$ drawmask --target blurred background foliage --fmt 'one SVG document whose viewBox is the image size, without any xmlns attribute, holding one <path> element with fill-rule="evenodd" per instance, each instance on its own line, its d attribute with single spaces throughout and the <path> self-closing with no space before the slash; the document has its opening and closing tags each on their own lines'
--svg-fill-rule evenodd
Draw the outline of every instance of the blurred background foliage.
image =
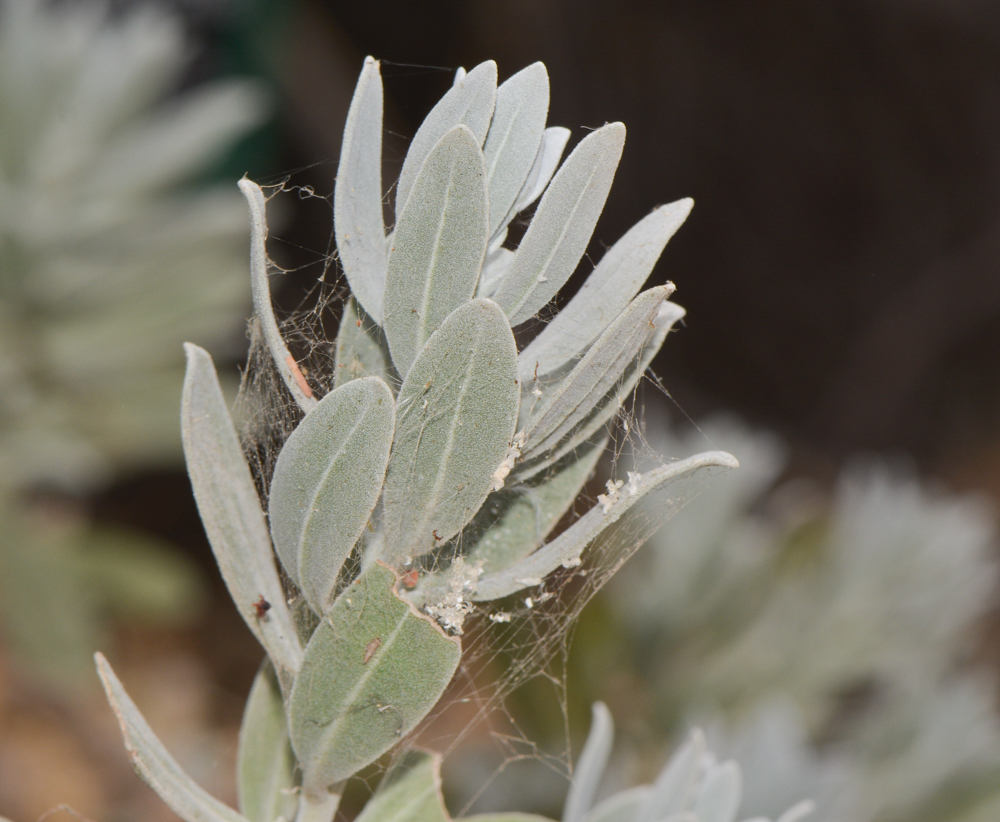
<svg viewBox="0 0 1000 822">
<path fill-rule="evenodd" d="M 653 367 L 663 387 L 645 384 L 643 433 L 653 451 L 675 458 L 712 444 L 734 451 L 744 466 L 694 499 L 585 611 L 565 665 L 566 716 L 543 682 L 510 699 L 511 719 L 556 757 L 585 736 L 591 699 L 606 699 L 621 729 L 610 791 L 651 777 L 692 722 L 707 728 L 717 751 L 738 755 L 748 776 L 744 815 L 771 814 L 807 795 L 820 801 L 817 821 L 986 822 L 1000 818 L 1000 627 L 994 511 L 1000 488 L 1000 8 L 987 0 L 768 0 L 742 5 L 701 0 L 343 2 L 339 0 L 174 0 L 160 3 L 6 0 L 0 8 L 0 408 L 0 815 L 30 821 L 62 802 L 92 820 L 172 819 L 131 773 L 88 666 L 91 650 L 112 647 L 115 666 L 177 758 L 212 791 L 231 802 L 236 726 L 260 653 L 232 610 L 214 570 L 180 463 L 177 413 L 184 339 L 209 347 L 235 382 L 245 349 L 247 222 L 234 182 L 240 176 L 303 187 L 278 199 L 269 252 L 289 273 L 277 299 L 294 309 L 325 270 L 332 225 L 329 203 L 344 117 L 363 56 L 381 57 L 386 87 L 385 180 L 396 179 L 409 137 L 460 66 L 495 58 L 503 78 L 536 59 L 546 62 L 553 86 L 550 120 L 575 134 L 620 118 L 630 129 L 625 153 L 589 255 L 593 259 L 655 205 L 692 195 L 695 212 L 669 245 L 652 279 L 674 281 L 688 316 Z M 483 728 L 446 767 L 452 807 L 559 811 L 566 779 L 533 755 L 499 770 L 504 751 Z"/>
</svg>

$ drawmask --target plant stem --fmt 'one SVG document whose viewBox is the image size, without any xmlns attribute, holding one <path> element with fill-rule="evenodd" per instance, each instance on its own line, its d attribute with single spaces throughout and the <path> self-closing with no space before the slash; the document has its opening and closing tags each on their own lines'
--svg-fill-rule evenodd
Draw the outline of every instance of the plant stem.
<svg viewBox="0 0 1000 822">
<path fill-rule="evenodd" d="M 315 792 L 303 788 L 299 796 L 299 803 L 295 822 L 332 822 L 337 811 L 342 794 L 342 784 L 334 786 L 336 792 L 330 791 Z"/>
</svg>

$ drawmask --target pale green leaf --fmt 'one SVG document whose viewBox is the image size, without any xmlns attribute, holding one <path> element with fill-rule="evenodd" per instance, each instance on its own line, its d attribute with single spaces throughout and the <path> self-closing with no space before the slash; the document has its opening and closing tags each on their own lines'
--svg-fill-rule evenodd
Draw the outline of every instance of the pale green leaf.
<svg viewBox="0 0 1000 822">
<path fill-rule="evenodd" d="M 486 164 L 487 184 L 489 195 L 490 235 L 494 236 L 509 220 L 505 219 L 511 210 L 532 168 L 540 146 L 547 116 L 549 101 L 549 78 L 544 64 L 537 62 L 514 74 L 497 89 L 495 110 L 483 148 Z"/>
<path fill-rule="evenodd" d="M 382 203 L 381 164 L 383 93 L 378 61 L 367 56 L 348 113 L 341 150 L 334 196 L 334 220 L 336 241 L 340 260 L 354 296 L 365 310 L 377 323 L 381 323 L 386 260 L 385 231 Z"/>
<path fill-rule="evenodd" d="M 266 202 L 262 191 L 258 185 L 243 177 L 238 184 L 248 203 L 251 219 L 251 283 L 255 315 L 258 319 L 264 339 L 275 366 L 292 396 L 303 411 L 307 413 L 316 405 L 317 400 L 281 336 L 274 314 L 268 278 L 266 249 L 267 227 L 265 212 Z"/>
<path fill-rule="evenodd" d="M 649 494 L 661 490 L 671 482 L 690 477 L 705 469 L 716 468 L 731 469 L 739 466 L 735 458 L 725 452 L 714 451 L 702 453 L 661 467 L 641 476 L 632 489 L 619 491 L 613 497 L 600 502 L 556 538 L 525 559 L 510 568 L 480 577 L 474 599 L 478 601 L 487 601 L 500 598 L 536 584 L 560 566 L 570 567 L 578 563 L 584 550 L 607 529 L 616 523 Z"/>
<path fill-rule="evenodd" d="M 253 480 L 219 385 L 212 359 L 206 351 L 190 343 L 185 345 L 188 362 L 182 398 L 182 437 L 189 475 L 201 518 L 224 580 L 241 615 L 279 669 L 294 674 L 301 663 L 302 651 L 276 568 L 267 527 Z M 270 606 L 263 614 L 257 615 L 261 599 Z"/>
<path fill-rule="evenodd" d="M 295 762 L 289 738 L 281 690 L 273 669 L 266 660 L 256 675 L 245 709 L 239 735 L 237 762 L 237 783 L 240 811 L 252 822 L 275 822 L 279 816 L 287 820 L 294 819 L 296 805 L 295 792 Z"/>
<path fill-rule="evenodd" d="M 672 757 L 660 773 L 635 818 L 635 822 L 657 822 L 680 812 L 689 807 L 694 798 L 696 785 L 702 773 L 703 762 L 707 748 L 703 734 L 697 729 L 692 732 L 690 738 Z"/>
<path fill-rule="evenodd" d="M 558 166 L 571 133 L 569 129 L 561 127 L 549 127 L 544 131 L 541 143 L 532 168 L 513 207 L 507 217 L 506 222 L 535 202 L 542 194 L 550 181 Z"/>
<path fill-rule="evenodd" d="M 397 185 L 395 211 L 398 220 L 402 213 L 416 179 L 426 159 L 440 139 L 455 126 L 461 124 L 467 126 L 475 136 L 479 146 L 483 146 L 494 110 L 497 90 L 497 67 L 493 61 L 485 61 L 460 78 L 456 77 L 456 82 L 428 114 L 412 140 L 401 171 Z"/>
<path fill-rule="evenodd" d="M 548 186 L 528 229 L 520 244 L 515 258 L 495 293 L 494 299 L 504 310 L 514 327 L 528 320 L 551 300 L 575 269 L 587 247 L 611 187 L 624 144 L 625 128 L 620 122 L 607 125 L 587 136 L 576 148 Z"/>
<path fill-rule="evenodd" d="M 335 343 L 335 387 L 339 387 L 349 381 L 370 376 L 380 377 L 389 386 L 398 386 L 396 373 L 391 363 L 391 358 L 383 331 L 375 321 L 361 309 L 353 297 L 345 302 Z"/>
<path fill-rule="evenodd" d="M 515 256 L 515 252 L 500 245 L 489 247 L 486 256 L 477 291 L 478 296 L 489 297 L 495 290 L 508 270 Z"/>
<path fill-rule="evenodd" d="M 693 200 L 686 199 L 657 209 L 634 226 L 608 251 L 574 297 L 519 355 L 519 372 L 522 380 L 528 380 L 536 373 L 541 376 L 551 373 L 585 350 L 626 307 L 646 281 L 667 242 L 685 220 L 693 205 Z"/>
<path fill-rule="evenodd" d="M 651 331 L 660 308 L 671 291 L 670 286 L 659 286 L 648 290 L 637 296 L 604 332 L 581 360 L 560 383 L 540 410 L 532 415 L 527 426 L 524 452 L 525 458 L 553 449 L 582 422 L 586 420 L 615 383 L 621 378 L 629 364 L 636 360 Z"/>
<path fill-rule="evenodd" d="M 589 812 L 586 818 L 586 822 L 635 822 L 636 815 L 639 809 L 646 800 L 650 791 L 649 786 L 641 786 L 620 792 L 609 797 L 601 802 Z"/>
<path fill-rule="evenodd" d="M 384 565 L 374 564 L 339 596 L 314 633 L 306 649 L 304 664 L 293 686 L 288 708 L 291 740 L 303 773 L 304 789 L 318 791 L 347 778 L 376 759 L 412 730 L 436 704 L 457 667 L 461 653 L 460 640 L 445 635 L 435 622 L 418 612 L 395 593 L 396 575 Z"/>
<path fill-rule="evenodd" d="M 404 378 L 425 342 L 451 312 L 474 296 L 488 241 L 488 203 L 483 155 L 473 133 L 463 124 L 448 131 L 429 154 L 413 186 L 413 195 L 399 217 L 387 263 L 383 325 L 396 369 Z"/>
<path fill-rule="evenodd" d="M 95 656 L 97 668 L 109 702 L 118 720 L 132 767 L 144 782 L 148 784 L 175 813 L 187 822 L 248 822 L 243 816 L 209 794 L 191 779 L 169 753 L 154 733 L 126 692 L 104 656 L 98 652 Z"/>
<path fill-rule="evenodd" d="M 408 758 L 407 767 L 387 776 L 357 818 L 357 822 L 450 822 L 441 791 L 440 756 L 436 754 L 413 753 Z"/>
<path fill-rule="evenodd" d="M 573 774 L 562 817 L 562 822 L 583 822 L 592 805 L 611 752 L 614 736 L 614 724 L 609 710 L 603 702 L 595 702 L 592 707 L 592 723 L 587 740 Z"/>
<path fill-rule="evenodd" d="M 365 529 L 379 498 L 392 443 L 395 415 L 392 393 L 379 377 L 368 377 L 346 383 L 326 396 L 289 436 L 276 461 L 270 488 L 269 513 L 275 548 L 285 569 L 317 613 L 324 613 L 332 602 L 341 568 Z"/>
<path fill-rule="evenodd" d="M 693 805 L 692 812 L 700 822 L 734 822 L 742 796 L 742 774 L 736 761 L 727 761 L 710 769 L 706 775 Z"/>
<path fill-rule="evenodd" d="M 512 332 L 500 308 L 482 297 L 457 308 L 427 342 L 407 376 L 398 396 L 396 433 L 385 485 L 385 557 L 393 565 L 408 557 L 419 557 L 451 538 L 476 514 L 494 484 L 494 474 L 507 455 L 517 419 L 519 392 L 516 376 L 516 348 Z"/>
</svg>

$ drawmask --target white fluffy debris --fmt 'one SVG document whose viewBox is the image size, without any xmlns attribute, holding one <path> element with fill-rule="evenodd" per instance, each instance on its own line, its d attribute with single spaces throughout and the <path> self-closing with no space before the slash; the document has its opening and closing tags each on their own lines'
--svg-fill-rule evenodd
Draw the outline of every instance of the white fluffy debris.
<svg viewBox="0 0 1000 822">
<path fill-rule="evenodd" d="M 461 635 L 466 617 L 472 610 L 471 596 L 477 591 L 479 578 L 482 573 L 482 565 L 468 565 L 463 558 L 459 557 L 452 564 L 447 573 L 448 591 L 438 603 L 425 605 L 424 611 L 438 622 L 445 629 Z"/>
<path fill-rule="evenodd" d="M 578 556 L 567 559 L 562 562 L 562 567 L 566 569 L 571 569 L 580 566 L 582 563 L 582 557 Z"/>
<path fill-rule="evenodd" d="M 638 472 L 628 471 L 627 474 L 628 479 L 627 484 L 627 490 L 630 497 L 635 496 L 638 492 L 638 484 L 642 474 Z"/>
<path fill-rule="evenodd" d="M 495 623 L 509 623 L 512 618 L 512 614 L 508 612 L 500 611 L 490 615 L 489 619 Z"/>
<path fill-rule="evenodd" d="M 517 433 L 508 447 L 507 453 L 504 459 L 492 475 L 492 490 L 497 491 L 503 488 L 505 483 L 505 479 L 513 468 L 516 460 L 520 455 L 525 442 L 525 434 L 523 431 Z"/>
<path fill-rule="evenodd" d="M 601 505 L 604 513 L 606 515 L 618 498 L 619 491 L 624 485 L 623 481 L 619 480 L 608 480 L 606 484 L 607 494 L 598 495 L 597 500 Z"/>
<path fill-rule="evenodd" d="M 514 579 L 516 583 L 529 587 L 537 586 L 541 585 L 543 580 L 538 577 L 527 577 L 523 578 Z"/>
</svg>

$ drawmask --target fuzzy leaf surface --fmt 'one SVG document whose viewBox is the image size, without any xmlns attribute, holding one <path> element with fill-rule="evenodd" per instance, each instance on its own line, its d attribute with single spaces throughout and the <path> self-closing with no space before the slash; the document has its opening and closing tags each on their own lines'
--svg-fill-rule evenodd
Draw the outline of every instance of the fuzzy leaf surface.
<svg viewBox="0 0 1000 822">
<path fill-rule="evenodd" d="M 610 712 L 603 702 L 595 702 L 592 707 L 592 724 L 585 744 L 579 760 L 575 766 L 563 813 L 562 822 L 583 822 L 592 805 L 611 752 L 614 738 L 614 725 Z"/>
<path fill-rule="evenodd" d="M 486 255 L 477 291 L 477 295 L 488 297 L 494 292 L 508 270 L 515 256 L 515 252 L 501 246 L 493 247 L 491 246 Z"/>
<path fill-rule="evenodd" d="M 320 791 L 347 778 L 379 757 L 412 730 L 436 704 L 456 669 L 462 651 L 458 638 L 446 636 L 437 624 L 404 601 L 395 592 L 396 575 L 384 565 L 374 564 L 340 595 L 313 634 L 289 700 L 288 711 L 291 740 L 303 773 L 303 786 L 308 790 Z"/>
<path fill-rule="evenodd" d="M 519 195 L 506 220 L 510 222 L 514 215 L 526 209 L 540 197 L 549 183 L 558 166 L 571 134 L 570 130 L 562 127 L 549 127 L 544 131 L 541 143 L 533 165 Z"/>
<path fill-rule="evenodd" d="M 396 410 L 390 390 L 379 377 L 368 377 L 346 383 L 328 394 L 289 436 L 276 461 L 270 489 L 269 511 L 274 545 L 285 569 L 317 613 L 324 613 L 330 607 L 341 568 L 365 529 L 380 495 L 392 442 Z"/>
<path fill-rule="evenodd" d="M 497 68 L 495 62 L 487 60 L 456 81 L 452 88 L 444 95 L 427 116 L 411 141 L 397 184 L 395 212 L 398 221 L 409 198 L 411 191 L 425 161 L 438 141 L 455 126 L 461 124 L 467 126 L 475 136 L 479 146 L 483 146 L 494 110 L 497 91 Z"/>
<path fill-rule="evenodd" d="M 357 822 L 450 822 L 441 792 L 440 755 L 412 754 L 409 758 L 413 761 L 402 775 L 388 775 L 358 817 Z"/>
<path fill-rule="evenodd" d="M 497 89 L 495 110 L 483 148 L 485 159 L 489 196 L 490 236 L 494 235 L 506 224 L 505 219 L 512 208 L 534 164 L 542 139 L 549 106 L 549 78 L 544 64 L 536 62 L 513 75 Z"/>
<path fill-rule="evenodd" d="M 413 193 L 397 222 L 387 265 L 383 325 L 396 369 L 404 377 L 426 341 L 453 310 L 474 296 L 488 242 L 488 199 L 483 155 L 473 133 L 463 124 L 447 132 L 429 154 L 414 184 Z"/>
<path fill-rule="evenodd" d="M 560 169 L 545 192 L 528 229 L 518 248 L 516 256 L 494 295 L 494 299 L 504 310 L 514 327 L 528 320 L 551 300 L 574 271 L 587 247 L 610 190 L 624 144 L 625 128 L 620 122 L 605 126 L 584 138 Z"/>
<path fill-rule="evenodd" d="M 98 652 L 95 656 L 97 668 L 109 702 L 118 720 L 130 761 L 135 771 L 175 813 L 187 822 L 248 822 L 243 816 L 206 792 L 185 773 L 159 740 L 126 692 L 104 656 Z"/>
<path fill-rule="evenodd" d="M 636 359 L 654 325 L 659 309 L 671 291 L 670 286 L 660 286 L 648 290 L 637 297 L 604 332 L 566 378 L 561 381 L 546 403 L 530 420 L 526 432 L 525 457 L 543 452 L 554 447 L 589 415 L 625 371 L 630 362 Z"/>
<path fill-rule="evenodd" d="M 372 376 L 379 377 L 390 386 L 396 384 L 396 375 L 391 363 L 391 357 L 382 329 L 357 303 L 352 297 L 345 302 L 335 343 L 335 388 L 352 380 Z"/>
<path fill-rule="evenodd" d="M 376 322 L 381 323 L 386 261 L 385 230 L 382 206 L 381 170 L 383 102 L 383 91 L 378 61 L 367 56 L 349 110 L 342 144 L 334 195 L 334 219 L 336 242 L 344 272 L 356 299 Z"/>
<path fill-rule="evenodd" d="M 519 361 L 521 380 L 528 380 L 536 373 L 546 375 L 556 370 L 586 349 L 627 306 L 646 281 L 666 244 L 690 213 L 693 201 L 688 199 L 658 208 L 630 229 L 604 256 L 580 289 L 562 310 L 520 354 Z"/>
<path fill-rule="evenodd" d="M 281 690 L 273 669 L 269 662 L 265 661 L 256 676 L 245 708 L 239 736 L 237 764 L 237 783 L 240 811 L 252 822 L 274 822 L 280 815 L 287 820 L 294 818 L 296 803 L 292 790 L 295 785 L 295 762 L 289 739 Z"/>
<path fill-rule="evenodd" d="M 419 557 L 454 536 L 476 514 L 492 487 L 493 475 L 506 455 L 517 420 L 519 392 L 516 376 L 516 346 L 511 329 L 498 305 L 481 297 L 457 308 L 427 342 L 403 383 L 398 396 L 396 433 L 385 484 L 385 558 L 395 566 L 406 557 Z"/>
<path fill-rule="evenodd" d="M 662 467 L 643 475 L 633 494 L 622 491 L 607 509 L 601 504 L 595 506 L 555 539 L 512 567 L 499 572 L 484 575 L 479 579 L 477 590 L 473 598 L 478 601 L 487 601 L 507 596 L 532 585 L 528 580 L 543 579 L 561 565 L 575 564 L 585 549 L 607 529 L 616 523 L 647 495 L 664 487 L 670 483 L 690 476 L 706 468 L 732 469 L 739 466 L 735 458 L 725 452 L 713 451 L 703 453 Z"/>
<path fill-rule="evenodd" d="M 302 652 L 275 565 L 267 526 L 254 483 L 222 393 L 211 357 L 205 350 L 191 344 L 185 344 L 188 362 L 182 397 L 182 437 L 188 472 L 200 515 L 222 575 L 239 612 L 277 667 L 293 675 L 301 664 Z M 271 607 L 259 618 L 255 606 L 263 598 Z"/>
</svg>

